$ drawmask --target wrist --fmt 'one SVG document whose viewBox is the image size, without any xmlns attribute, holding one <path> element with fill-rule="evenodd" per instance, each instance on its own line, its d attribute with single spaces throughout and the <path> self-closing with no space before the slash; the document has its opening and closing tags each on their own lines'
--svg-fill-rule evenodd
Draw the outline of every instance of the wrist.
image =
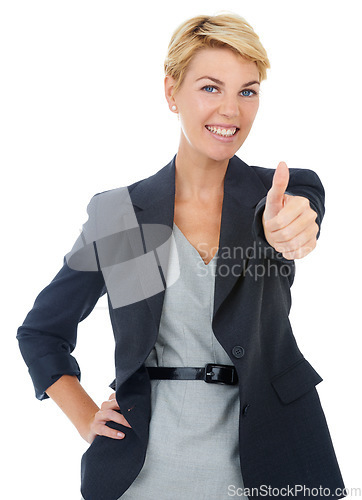
<svg viewBox="0 0 362 500">
<path fill-rule="evenodd" d="M 84 423 L 80 424 L 80 425 L 77 429 L 82 438 L 90 444 L 92 443 L 96 435 L 97 435 L 92 428 L 95 416 L 95 414 L 100 410 L 97 406 L 97 409 L 93 410 L 92 411 L 91 415 L 86 419 Z"/>
</svg>

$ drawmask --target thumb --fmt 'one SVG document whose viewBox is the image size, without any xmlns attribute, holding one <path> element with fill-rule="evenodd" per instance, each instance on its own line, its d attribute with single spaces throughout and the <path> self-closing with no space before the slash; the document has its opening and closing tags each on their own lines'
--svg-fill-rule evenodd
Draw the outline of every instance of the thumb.
<svg viewBox="0 0 362 500">
<path fill-rule="evenodd" d="M 283 207 L 284 205 L 284 194 L 287 188 L 289 180 L 289 170 L 285 162 L 280 162 L 277 167 L 274 174 L 273 179 L 272 186 L 268 192 L 267 196 L 265 209 L 264 214 L 264 219 L 268 220 L 276 216 Z"/>
</svg>

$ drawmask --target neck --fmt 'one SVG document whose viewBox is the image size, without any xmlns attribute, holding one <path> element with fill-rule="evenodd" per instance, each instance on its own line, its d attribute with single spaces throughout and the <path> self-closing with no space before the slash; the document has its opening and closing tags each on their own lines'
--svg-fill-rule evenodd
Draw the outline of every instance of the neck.
<svg viewBox="0 0 362 500">
<path fill-rule="evenodd" d="M 175 187 L 176 191 L 175 196 L 180 201 L 209 201 L 212 199 L 218 198 L 223 195 L 224 179 L 229 160 L 218 161 L 198 155 L 193 155 L 184 151 L 180 148 L 176 156 Z"/>
</svg>

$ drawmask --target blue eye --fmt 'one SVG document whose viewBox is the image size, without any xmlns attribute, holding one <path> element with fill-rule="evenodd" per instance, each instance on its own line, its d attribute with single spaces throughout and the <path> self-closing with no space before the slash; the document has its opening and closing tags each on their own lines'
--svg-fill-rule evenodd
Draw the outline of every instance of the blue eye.
<svg viewBox="0 0 362 500">
<path fill-rule="evenodd" d="M 208 86 L 203 87 L 203 90 L 207 91 L 205 92 L 213 93 L 213 89 L 216 90 L 217 90 L 216 87 L 210 85 L 206 85 Z M 211 89 L 211 91 L 209 90 L 207 89 Z"/>
<path fill-rule="evenodd" d="M 251 97 L 253 95 L 257 95 L 257 92 L 256 92 L 252 90 L 246 89 L 241 92 L 242 96 L 247 97 Z"/>
</svg>

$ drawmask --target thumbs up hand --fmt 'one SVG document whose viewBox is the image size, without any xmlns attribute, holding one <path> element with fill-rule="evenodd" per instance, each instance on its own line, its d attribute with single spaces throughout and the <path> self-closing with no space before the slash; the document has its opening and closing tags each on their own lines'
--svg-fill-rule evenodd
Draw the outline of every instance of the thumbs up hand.
<svg viewBox="0 0 362 500">
<path fill-rule="evenodd" d="M 269 244 L 278 252 L 282 253 L 283 257 L 290 260 L 303 258 L 315 248 L 317 239 L 316 238 L 319 228 L 316 222 L 317 214 L 310 206 L 308 199 L 304 197 L 285 194 L 289 180 L 289 170 L 285 162 L 280 162 L 274 174 L 272 185 L 267 195 L 266 204 L 262 219 L 265 237 Z"/>
</svg>

